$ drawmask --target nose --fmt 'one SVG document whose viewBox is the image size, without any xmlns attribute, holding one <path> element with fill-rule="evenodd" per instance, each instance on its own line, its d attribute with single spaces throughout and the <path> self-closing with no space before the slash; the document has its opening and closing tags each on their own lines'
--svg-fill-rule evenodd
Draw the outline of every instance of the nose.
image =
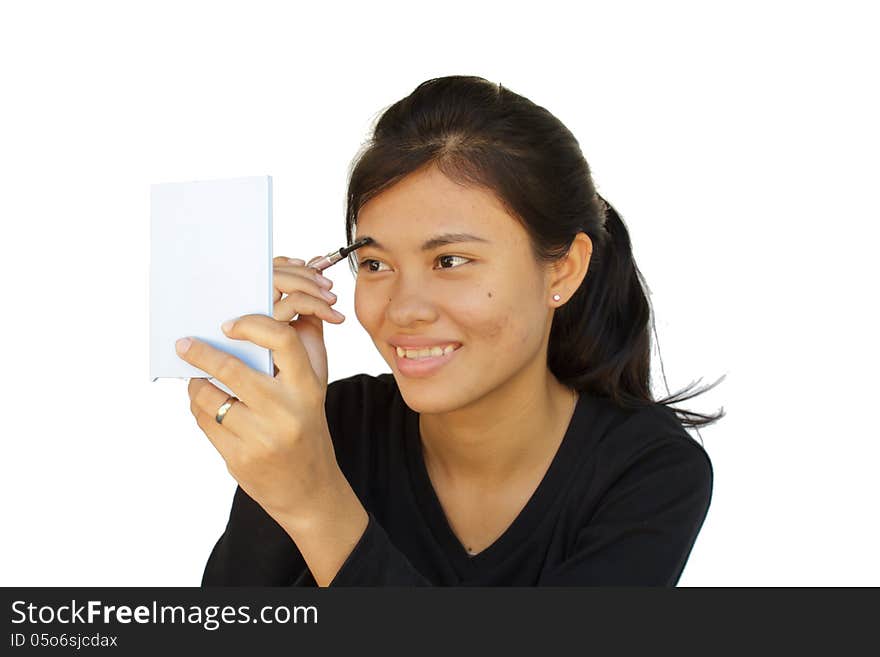
<svg viewBox="0 0 880 657">
<path fill-rule="evenodd" d="M 436 308 L 430 297 L 430 292 L 423 282 L 413 280 L 409 282 L 401 280 L 398 284 L 391 287 L 388 292 L 389 296 L 386 307 L 386 315 L 389 321 L 398 326 L 407 326 L 420 321 L 429 323 L 435 321 L 437 317 Z"/>
</svg>

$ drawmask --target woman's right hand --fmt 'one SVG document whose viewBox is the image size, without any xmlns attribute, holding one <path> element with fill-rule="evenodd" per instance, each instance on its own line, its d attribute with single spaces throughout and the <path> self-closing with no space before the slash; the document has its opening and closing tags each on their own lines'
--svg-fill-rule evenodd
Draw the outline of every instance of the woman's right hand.
<svg viewBox="0 0 880 657">
<path fill-rule="evenodd" d="M 346 318 L 331 307 L 337 301 L 336 297 L 330 290 L 332 283 L 316 270 L 306 266 L 305 261 L 296 258 L 292 263 L 287 257 L 279 256 L 273 259 L 273 317 L 279 321 L 287 321 L 297 332 L 308 354 L 313 369 L 326 389 L 328 378 L 328 371 L 326 350 L 323 339 L 323 321 L 341 323 Z M 278 375 L 279 369 L 275 365 L 274 376 Z"/>
</svg>

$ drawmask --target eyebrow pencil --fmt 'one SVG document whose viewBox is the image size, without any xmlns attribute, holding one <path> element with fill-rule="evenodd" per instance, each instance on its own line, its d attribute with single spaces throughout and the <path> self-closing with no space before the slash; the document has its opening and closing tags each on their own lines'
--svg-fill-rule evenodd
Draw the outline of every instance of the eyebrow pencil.
<svg viewBox="0 0 880 657">
<path fill-rule="evenodd" d="M 349 245 L 322 256 L 318 256 L 310 260 L 306 265 L 320 271 L 322 271 L 327 268 L 345 258 L 351 252 L 372 242 L 372 238 L 366 237 Z"/>
</svg>

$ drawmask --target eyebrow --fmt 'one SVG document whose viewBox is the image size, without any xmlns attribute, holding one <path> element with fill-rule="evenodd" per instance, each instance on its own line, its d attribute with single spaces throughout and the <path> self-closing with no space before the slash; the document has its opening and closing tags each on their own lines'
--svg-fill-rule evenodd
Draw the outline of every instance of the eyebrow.
<svg viewBox="0 0 880 657">
<path fill-rule="evenodd" d="M 490 240 L 477 236 L 465 233 L 443 233 L 435 236 L 425 241 L 421 246 L 421 251 L 426 252 L 448 245 L 465 242 L 480 242 L 490 244 Z M 370 236 L 361 236 L 357 239 L 364 239 L 368 237 L 372 240 L 370 244 L 364 246 L 371 246 L 380 250 L 387 251 L 388 249 L 374 238 Z"/>
</svg>

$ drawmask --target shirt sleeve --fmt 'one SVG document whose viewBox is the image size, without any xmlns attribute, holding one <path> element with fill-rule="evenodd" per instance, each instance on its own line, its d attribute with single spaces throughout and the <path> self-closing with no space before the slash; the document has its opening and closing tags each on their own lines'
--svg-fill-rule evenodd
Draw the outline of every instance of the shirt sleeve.
<svg viewBox="0 0 880 657">
<path fill-rule="evenodd" d="M 589 522 L 579 531 L 572 553 L 541 580 L 540 586 L 674 586 L 678 581 L 708 511 L 713 487 L 713 470 L 709 458 L 699 445 L 681 440 L 658 442 L 644 450 L 607 490 Z"/>
<path fill-rule="evenodd" d="M 225 531 L 214 546 L 202 576 L 202 586 L 316 586 L 315 580 L 296 544 L 278 523 L 238 485 L 237 485 Z M 359 443 L 354 439 L 359 436 L 361 427 L 370 420 L 364 416 L 362 387 L 369 381 L 363 374 L 331 383 L 327 388 L 325 409 L 337 457 L 346 468 L 361 467 L 369 460 L 356 453 L 350 453 Z"/>
<path fill-rule="evenodd" d="M 202 580 L 202 586 L 316 586 L 315 581 L 295 543 L 276 521 L 238 486 L 236 490 L 229 522 L 209 557 Z M 369 519 L 367 528 L 329 586 L 431 586 L 430 582 L 413 567 L 404 554 L 395 547 L 372 513 L 368 512 Z"/>
<path fill-rule="evenodd" d="M 201 582 L 201 586 L 286 586 L 296 581 L 303 581 L 303 569 L 308 570 L 304 559 L 295 543 L 279 524 L 241 488 L 237 485 L 228 523 L 208 559 Z"/>
<path fill-rule="evenodd" d="M 404 554 L 394 546 L 384 529 L 376 520 L 372 513 L 368 511 L 369 520 L 363 535 L 329 585 L 330 587 L 349 586 L 432 586 L 431 582 L 415 569 Z"/>
</svg>

